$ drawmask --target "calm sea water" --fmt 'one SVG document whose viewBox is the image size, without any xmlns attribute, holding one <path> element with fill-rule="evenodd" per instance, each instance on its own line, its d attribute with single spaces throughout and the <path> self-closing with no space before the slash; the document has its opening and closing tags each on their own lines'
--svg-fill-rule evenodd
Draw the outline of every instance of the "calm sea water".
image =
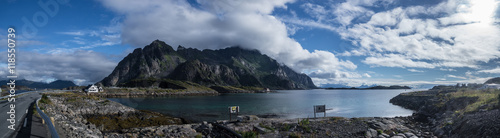
<svg viewBox="0 0 500 138">
<path fill-rule="evenodd" d="M 410 115 L 414 112 L 392 104 L 388 101 L 400 93 L 409 91 L 401 90 L 327 90 L 317 89 L 313 90 L 284 90 L 277 93 L 260 93 L 238 94 L 224 94 L 216 96 L 187 96 L 165 97 L 126 98 L 107 98 L 109 99 L 137 109 L 154 111 L 177 117 L 180 117 L 195 121 L 229 120 L 228 106 L 240 106 L 240 114 L 253 115 L 277 115 L 283 118 L 298 118 L 313 117 L 313 105 L 326 105 L 327 111 L 325 116 L 358 117 L 383 117 L 406 116 Z M 317 116 L 323 116 L 323 113 L 318 113 Z"/>
</svg>

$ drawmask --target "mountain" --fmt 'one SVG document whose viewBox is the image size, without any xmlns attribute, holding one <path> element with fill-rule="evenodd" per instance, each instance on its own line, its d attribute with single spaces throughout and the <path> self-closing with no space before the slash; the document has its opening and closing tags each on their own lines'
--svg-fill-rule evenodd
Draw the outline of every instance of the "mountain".
<svg viewBox="0 0 500 138">
<path fill-rule="evenodd" d="M 30 87 L 28 88 L 46 89 L 44 88 L 51 89 L 61 89 L 69 87 L 76 86 L 72 81 L 58 80 L 54 81 L 50 83 L 38 82 L 23 79 L 21 80 L 16 80 L 16 85 Z M 0 80 L 0 84 L 4 85 L 10 82 L 8 81 L 10 80 L 2 80 L 1 82 Z"/>
<path fill-rule="evenodd" d="M 365 89 L 412 89 L 408 86 L 403 86 L 395 85 L 387 86 L 383 86 L 377 85 L 379 86 L 370 87 Z"/>
<path fill-rule="evenodd" d="M 364 83 L 360 86 L 356 88 L 367 88 L 379 86 L 376 84 L 368 85 Z"/>
<path fill-rule="evenodd" d="M 155 86 L 159 84 L 161 80 L 174 80 L 194 82 L 206 86 L 241 86 L 264 87 L 274 89 L 305 89 L 316 88 L 310 77 L 304 74 L 298 73 L 288 67 L 265 55 L 256 50 L 250 50 L 237 47 L 232 47 L 216 50 L 208 50 L 210 49 L 201 50 L 179 46 L 176 51 L 169 45 L 162 41 L 156 40 L 142 49 L 138 48 L 124 58 L 117 66 L 109 76 L 103 79 L 100 83 L 105 86 L 142 87 Z"/>
<path fill-rule="evenodd" d="M 493 78 L 488 80 L 483 84 L 500 84 L 500 77 L 495 77 L 497 78 Z"/>
<path fill-rule="evenodd" d="M 335 84 L 329 83 L 327 84 L 323 84 L 319 87 L 324 88 L 351 88 L 351 86 L 349 86 L 346 84 Z"/>
</svg>

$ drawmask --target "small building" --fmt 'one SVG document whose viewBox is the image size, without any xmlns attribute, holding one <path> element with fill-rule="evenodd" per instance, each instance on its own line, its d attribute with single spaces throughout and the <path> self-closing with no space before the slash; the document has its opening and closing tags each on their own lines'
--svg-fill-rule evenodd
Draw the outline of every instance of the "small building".
<svg viewBox="0 0 500 138">
<path fill-rule="evenodd" d="M 484 85 L 479 89 L 500 89 L 500 84 L 486 84 Z"/>
<path fill-rule="evenodd" d="M 96 92 L 102 92 L 103 90 L 103 88 L 101 87 L 99 87 L 93 84 L 90 85 L 89 85 L 85 88 L 85 92 L 89 93 Z"/>
</svg>

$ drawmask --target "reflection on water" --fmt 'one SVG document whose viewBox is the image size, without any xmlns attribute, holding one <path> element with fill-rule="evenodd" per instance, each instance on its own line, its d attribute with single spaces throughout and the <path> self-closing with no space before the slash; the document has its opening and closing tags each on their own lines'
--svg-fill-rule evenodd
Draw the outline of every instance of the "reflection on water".
<svg viewBox="0 0 500 138">
<path fill-rule="evenodd" d="M 405 92 L 405 90 L 327 90 L 318 89 L 314 90 L 284 90 L 277 93 L 230 94 L 224 94 L 217 96 L 187 96 L 165 97 L 129 98 L 109 98 L 109 99 L 137 109 L 154 111 L 178 117 L 182 117 L 189 120 L 200 121 L 204 120 L 208 121 L 229 119 L 228 106 L 240 106 L 240 114 L 255 115 L 259 115 L 273 117 L 298 118 L 313 117 L 313 105 L 326 105 L 327 110 L 326 115 L 329 116 L 355 117 L 384 117 L 405 116 L 412 115 L 412 111 L 390 104 L 389 100 L 400 93 Z M 316 116 L 322 116 L 322 113 Z"/>
</svg>

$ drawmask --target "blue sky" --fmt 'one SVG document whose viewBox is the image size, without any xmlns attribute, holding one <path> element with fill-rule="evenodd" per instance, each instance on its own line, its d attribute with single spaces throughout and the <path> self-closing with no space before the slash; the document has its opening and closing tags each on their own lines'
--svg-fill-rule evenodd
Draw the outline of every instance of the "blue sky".
<svg viewBox="0 0 500 138">
<path fill-rule="evenodd" d="M 141 48 L 157 39 L 164 41 L 176 48 L 177 45 L 202 49 L 216 49 L 239 45 L 246 48 L 256 49 L 299 72 L 307 73 L 318 86 L 337 84 L 356 86 L 367 84 L 389 85 L 393 84 L 406 85 L 473 83 L 481 83 L 492 77 L 500 76 L 500 29 L 498 25 L 498 1 L 492 0 L 471 1 L 465 0 L 330 0 L 317 1 L 309 0 L 255 0 L 251 1 L 237 0 L 221 0 L 217 1 L 199 0 L 147 0 L 143 1 L 125 0 L 41 0 L 37 1 L 21 0 L 7 0 L 0 4 L 2 21 L 0 25 L 5 31 L 0 31 L 0 39 L 5 42 L 8 27 L 14 27 L 17 32 L 18 76 L 35 81 L 71 80 L 80 85 L 98 82 L 111 73 L 118 62 L 135 48 Z M 6 66 L 7 57 L 1 57 L 1 65 Z M 2 70 L 0 76 L 7 76 L 7 71 Z M 8 48 L 4 48 L 1 53 L 6 54 Z"/>
</svg>

